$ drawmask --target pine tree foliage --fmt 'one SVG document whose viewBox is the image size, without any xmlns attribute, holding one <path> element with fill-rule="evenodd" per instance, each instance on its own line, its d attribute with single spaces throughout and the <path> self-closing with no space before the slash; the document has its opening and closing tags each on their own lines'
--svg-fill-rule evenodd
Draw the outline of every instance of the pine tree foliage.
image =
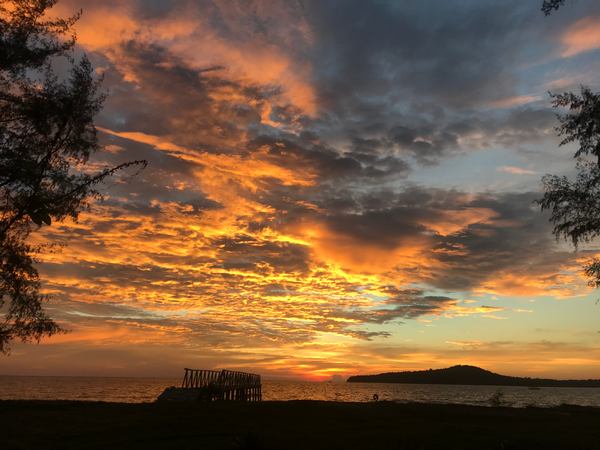
<svg viewBox="0 0 600 450">
<path fill-rule="evenodd" d="M 57 0 L 0 0 L 0 352 L 7 352 L 9 343 L 15 340 L 36 340 L 61 330 L 42 308 L 48 298 L 40 292 L 40 278 L 35 266 L 35 255 L 40 249 L 29 242 L 32 231 L 69 217 L 76 219 L 80 211 L 89 205 L 90 200 L 99 197 L 98 184 L 119 170 L 132 166 L 145 166 L 145 161 L 132 161 L 92 174 L 86 165 L 91 155 L 100 149 L 94 118 L 101 108 L 104 98 L 90 62 L 85 56 L 76 62 L 74 55 L 75 36 L 71 29 L 81 13 L 65 19 L 47 19 L 48 13 Z M 59 76 L 54 68 L 58 58 L 64 58 L 70 67 L 68 74 Z"/>
</svg>

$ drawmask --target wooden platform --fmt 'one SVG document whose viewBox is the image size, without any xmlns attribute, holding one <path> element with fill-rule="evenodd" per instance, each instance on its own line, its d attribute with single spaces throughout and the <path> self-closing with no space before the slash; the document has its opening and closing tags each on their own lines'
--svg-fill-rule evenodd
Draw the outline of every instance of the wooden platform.
<svg viewBox="0 0 600 450">
<path fill-rule="evenodd" d="M 205 390 L 210 397 L 210 400 L 229 400 L 252 401 L 261 401 L 262 397 L 262 392 L 261 379 L 260 375 L 249 373 L 226 370 L 217 371 L 211 370 L 200 370 L 185 368 L 185 372 L 182 384 L 182 388 L 188 388 Z"/>
<path fill-rule="evenodd" d="M 261 379 L 260 375 L 242 372 L 226 370 L 217 371 L 211 370 L 203 370 L 184 368 L 185 372 L 181 388 L 171 387 L 166 389 L 157 400 L 162 401 L 209 401 L 228 400 L 253 402 L 262 400 L 262 392 Z"/>
</svg>

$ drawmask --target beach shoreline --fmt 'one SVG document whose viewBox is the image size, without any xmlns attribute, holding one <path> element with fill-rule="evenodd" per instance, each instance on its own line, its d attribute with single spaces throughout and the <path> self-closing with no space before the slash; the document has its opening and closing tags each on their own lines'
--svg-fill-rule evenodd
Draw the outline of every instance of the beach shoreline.
<svg viewBox="0 0 600 450">
<path fill-rule="evenodd" d="M 0 438 L 2 449 L 57 448 L 65 449 L 88 448 L 137 448 L 274 449 L 452 449 L 600 449 L 600 408 L 574 406 L 517 408 L 393 402 L 351 403 L 302 400 L 247 403 L 240 402 L 186 403 L 117 403 L 55 400 L 0 400 L 0 419 L 5 426 Z"/>
</svg>

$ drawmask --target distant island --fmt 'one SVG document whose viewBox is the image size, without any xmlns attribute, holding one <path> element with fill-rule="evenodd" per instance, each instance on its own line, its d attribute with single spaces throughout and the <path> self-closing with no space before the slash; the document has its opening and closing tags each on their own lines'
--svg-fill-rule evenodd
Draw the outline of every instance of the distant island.
<svg viewBox="0 0 600 450">
<path fill-rule="evenodd" d="M 428 384 L 473 385 L 523 386 L 528 387 L 600 387 L 600 379 L 576 380 L 560 380 L 536 378 L 504 376 L 478 367 L 467 365 L 458 365 L 443 369 L 381 373 L 376 375 L 356 375 L 348 378 L 346 382 L 389 383 Z"/>
</svg>

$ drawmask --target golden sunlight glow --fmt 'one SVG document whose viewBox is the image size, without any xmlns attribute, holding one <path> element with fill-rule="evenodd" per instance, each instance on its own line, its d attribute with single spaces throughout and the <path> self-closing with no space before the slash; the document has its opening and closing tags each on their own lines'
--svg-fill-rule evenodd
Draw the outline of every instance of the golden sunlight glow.
<svg viewBox="0 0 600 450">
<path fill-rule="evenodd" d="M 328 48 L 337 37 L 317 28 L 302 2 L 208 2 L 204 10 L 192 1 L 169 6 L 166 2 L 87 2 L 77 29 L 77 56 L 85 51 L 108 87 L 105 108 L 98 116 L 98 133 L 104 149 L 92 157 L 85 170 L 95 171 L 131 160 L 148 159 L 148 167 L 134 176 L 120 173 L 98 189 L 105 195 L 73 221 L 56 222 L 36 233 L 37 244 L 60 243 L 39 256 L 44 292 L 50 294 L 49 313 L 73 332 L 42 341 L 45 347 L 57 350 L 57 360 L 38 362 L 52 368 L 71 353 L 88 349 L 139 353 L 141 362 L 162 362 L 168 352 L 174 365 L 194 364 L 255 370 L 265 374 L 319 380 L 358 373 L 419 369 L 463 363 L 499 370 L 547 373 L 563 364 L 565 375 L 578 364 L 599 368 L 600 354 L 589 325 L 582 345 L 555 345 L 544 340 L 560 327 L 551 320 L 562 315 L 560 299 L 578 299 L 590 292 L 580 266 L 596 252 L 585 248 L 579 255 L 554 243 L 547 220 L 532 203 L 544 168 L 535 166 L 554 132 L 538 94 L 547 86 L 514 86 L 524 67 L 505 69 L 510 76 L 504 84 L 460 72 L 455 85 L 473 84 L 473 95 L 435 91 L 440 73 L 416 86 L 418 97 L 409 97 L 404 84 L 424 67 L 438 67 L 430 45 L 415 49 L 415 62 L 394 48 L 370 49 L 367 61 L 344 65 L 345 53 Z M 567 26 L 551 51 L 557 61 L 600 48 L 600 17 L 587 17 Z M 77 10 L 82 0 L 61 0 L 53 13 L 65 17 Z M 477 58 L 459 66 L 481 70 L 489 78 L 491 70 Z M 541 310 L 529 303 L 543 297 L 551 312 L 546 325 Z M 513 336 L 507 327 L 515 323 L 523 327 Z M 518 57 L 502 53 L 503 65 Z M 554 155 L 551 164 L 561 165 L 561 157 Z M 495 93 L 479 95 L 491 85 Z"/>
</svg>

